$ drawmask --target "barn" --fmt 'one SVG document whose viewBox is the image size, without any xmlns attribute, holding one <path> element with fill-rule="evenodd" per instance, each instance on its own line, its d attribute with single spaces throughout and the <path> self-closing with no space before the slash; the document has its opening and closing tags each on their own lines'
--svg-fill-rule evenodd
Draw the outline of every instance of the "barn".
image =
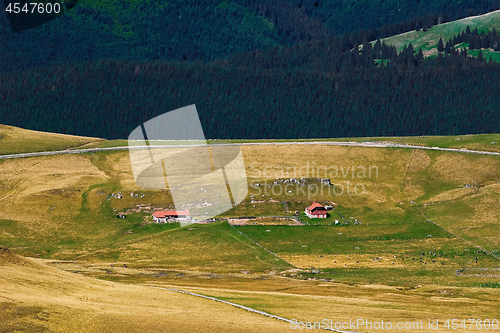
<svg viewBox="0 0 500 333">
<path fill-rule="evenodd" d="M 192 222 L 192 219 L 190 215 L 189 211 L 158 211 L 152 214 L 154 223 L 162 223 L 179 222 L 183 223 Z"/>
<path fill-rule="evenodd" d="M 327 216 L 327 211 L 325 207 L 320 204 L 315 202 L 310 206 L 305 209 L 305 214 L 310 218 L 326 218 Z"/>
</svg>

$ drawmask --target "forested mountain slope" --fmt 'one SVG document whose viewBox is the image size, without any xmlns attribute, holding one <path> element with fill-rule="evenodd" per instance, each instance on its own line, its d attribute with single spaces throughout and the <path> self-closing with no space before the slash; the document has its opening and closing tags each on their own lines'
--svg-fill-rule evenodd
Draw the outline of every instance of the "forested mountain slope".
<svg viewBox="0 0 500 333">
<path fill-rule="evenodd" d="M 308 138 L 362 136 L 395 136 L 433 134 L 456 134 L 500 132 L 500 117 L 496 107 L 500 104 L 500 95 L 496 93 L 500 64 L 484 62 L 458 54 L 425 61 L 407 52 L 396 58 L 386 67 L 374 67 L 372 62 L 361 56 L 347 56 L 344 70 L 322 72 L 305 68 L 284 70 L 255 67 L 159 62 L 121 62 L 111 61 L 62 65 L 0 76 L 1 92 L 1 117 L 6 123 L 61 133 L 75 133 L 109 138 L 126 138 L 135 127 L 153 117 L 186 105 L 197 104 L 206 138 Z"/>
<path fill-rule="evenodd" d="M 258 0 L 215 1 L 83 0 L 66 15 L 41 26 L 13 34 L 4 15 L 0 19 L 2 61 L 0 68 L 0 123 L 38 130 L 111 139 L 126 138 L 132 129 L 150 118 L 189 104 L 197 104 L 207 138 L 302 138 L 483 133 L 500 132 L 500 123 L 497 110 L 500 98 L 495 92 L 500 66 L 485 59 L 472 59 L 460 51 L 427 60 L 410 46 L 398 54 L 397 50 L 382 43 L 369 44 L 370 39 L 418 28 L 427 28 L 450 19 L 485 11 L 496 7 L 499 1 L 430 1 L 425 3 L 404 1 L 279 0 L 275 5 Z"/>
<path fill-rule="evenodd" d="M 334 36 L 356 33 L 368 40 L 390 36 L 424 26 L 429 26 L 470 15 L 483 13 L 500 8 L 500 0 L 461 1 L 435 0 L 431 1 L 333 0 L 283 0 L 275 1 L 249 0 L 118 0 L 81 0 L 71 11 L 55 20 L 37 27 L 17 33 L 12 33 L 6 15 L 0 15 L 0 50 L 2 54 L 1 71 L 77 61 L 111 59 L 147 60 L 210 61 L 232 54 L 276 46 L 323 39 Z M 0 2 L 0 12 L 5 13 L 4 5 Z"/>
<path fill-rule="evenodd" d="M 492 57 L 496 62 L 500 61 L 500 38 L 497 30 L 500 26 L 500 11 L 494 11 L 486 14 L 467 18 L 434 26 L 424 31 L 423 29 L 393 36 L 382 40 L 384 42 L 389 45 L 395 46 L 398 52 L 402 51 L 406 45 L 412 44 L 416 51 L 422 49 L 425 56 L 435 56 L 440 52 L 450 53 L 451 47 L 455 49 L 468 49 L 469 55 L 478 56 L 480 51 L 486 60 Z"/>
</svg>

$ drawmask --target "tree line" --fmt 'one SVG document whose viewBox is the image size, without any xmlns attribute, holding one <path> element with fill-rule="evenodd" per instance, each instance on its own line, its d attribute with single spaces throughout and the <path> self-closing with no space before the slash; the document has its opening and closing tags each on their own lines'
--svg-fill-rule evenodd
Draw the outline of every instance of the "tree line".
<svg viewBox="0 0 500 333">
<path fill-rule="evenodd" d="M 174 1 L 170 0 L 112 1 L 82 0 L 66 15 L 43 25 L 17 33 L 12 33 L 6 15 L 0 15 L 0 49 L 2 56 L 0 71 L 10 71 L 63 63 L 110 59 L 123 60 L 133 60 L 202 61 L 206 63 L 232 55 L 276 47 L 324 40 L 340 36 L 362 43 L 416 29 L 426 29 L 431 26 L 470 15 L 480 14 L 500 7 L 500 0 L 430 0 L 426 1 L 404 0 L 395 1 L 309 0 L 278 0 L 274 1 L 252 0 L 192 0 Z"/>
<path fill-rule="evenodd" d="M 261 53 L 250 64 L 230 62 L 224 64 L 199 62 L 129 61 L 110 60 L 49 66 L 13 73 L 0 73 L 0 116 L 2 123 L 40 130 L 71 134 L 105 137 L 109 139 L 126 138 L 135 127 L 151 118 L 187 105 L 196 104 L 206 137 L 223 139 L 312 138 L 365 136 L 446 135 L 500 132 L 499 95 L 495 84 L 500 73 L 500 64 L 468 57 L 466 52 L 441 53 L 435 59 L 425 59 L 410 46 L 385 65 L 377 63 L 374 49 L 340 54 L 322 53 L 324 63 L 312 56 L 300 56 L 296 49 L 297 56 L 288 67 L 286 54 L 281 58 L 279 53 Z"/>
<path fill-rule="evenodd" d="M 479 49 L 493 49 L 493 51 L 500 51 L 500 37 L 496 29 L 488 29 L 487 31 L 483 31 L 479 33 L 477 28 L 471 31 L 470 26 L 466 26 L 468 27 L 461 33 L 456 35 L 448 40 L 445 45 L 442 38 L 440 38 L 437 48 L 438 52 L 444 52 L 449 54 L 455 50 L 454 46 L 466 43 L 462 45 L 464 49 L 474 50 Z"/>
</svg>

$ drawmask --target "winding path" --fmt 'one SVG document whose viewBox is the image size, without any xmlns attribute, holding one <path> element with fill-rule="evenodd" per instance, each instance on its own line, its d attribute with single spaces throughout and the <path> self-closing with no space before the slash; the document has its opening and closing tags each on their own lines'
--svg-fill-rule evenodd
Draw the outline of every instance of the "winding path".
<svg viewBox="0 0 500 333">
<path fill-rule="evenodd" d="M 272 142 L 250 143 L 228 143 L 212 144 L 209 146 L 257 146 L 272 145 L 276 146 L 293 145 L 321 145 L 344 146 L 364 147 L 383 148 L 399 148 L 414 149 L 433 150 L 453 152 L 478 154 L 487 155 L 500 156 L 500 152 L 494 152 L 471 150 L 463 148 L 462 149 L 448 148 L 431 147 L 392 143 L 376 142 L 339 142 L 317 141 L 313 141 L 309 142 Z M 146 149 L 151 148 L 155 149 L 160 148 L 179 148 L 179 145 L 152 145 L 148 146 L 129 146 L 117 147 L 99 148 L 77 149 L 70 149 L 55 151 L 51 151 L 27 153 L 0 155 L 0 159 L 22 158 L 29 157 L 44 156 L 68 154 L 89 153 L 93 153 L 103 151 L 116 151 L 134 149 Z M 199 147 L 205 145 L 196 144 L 191 145 L 182 145 L 182 147 Z"/>
</svg>

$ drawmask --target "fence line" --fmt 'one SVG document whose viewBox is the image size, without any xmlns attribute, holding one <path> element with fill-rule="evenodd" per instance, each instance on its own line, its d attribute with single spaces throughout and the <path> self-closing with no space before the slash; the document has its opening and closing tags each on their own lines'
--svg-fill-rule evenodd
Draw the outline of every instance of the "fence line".
<svg viewBox="0 0 500 333">
<path fill-rule="evenodd" d="M 246 238 L 253 243 L 267 252 L 273 255 L 277 258 L 285 262 L 295 268 L 296 268 L 296 266 L 287 261 L 280 257 L 275 253 L 269 250 L 258 243 L 245 234 L 243 233 L 234 226 L 230 224 L 233 229 L 234 229 L 241 235 Z"/>
</svg>

